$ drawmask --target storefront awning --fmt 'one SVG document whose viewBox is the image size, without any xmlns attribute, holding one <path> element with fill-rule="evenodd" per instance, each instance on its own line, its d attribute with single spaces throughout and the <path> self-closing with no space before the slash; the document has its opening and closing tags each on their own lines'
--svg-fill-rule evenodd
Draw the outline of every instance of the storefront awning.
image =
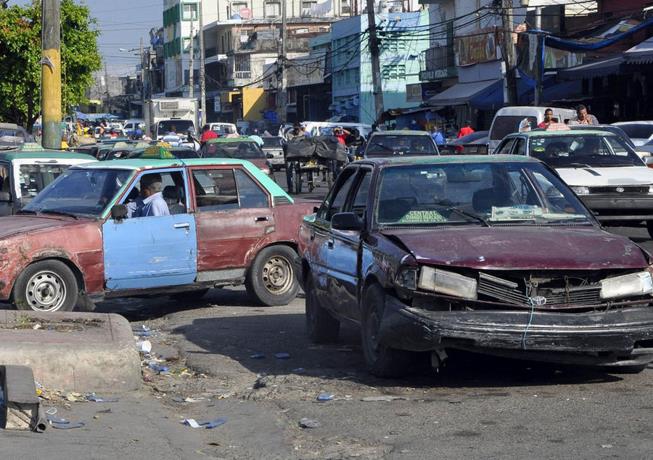
<svg viewBox="0 0 653 460">
<path fill-rule="evenodd" d="M 482 98 L 486 95 L 492 93 L 496 86 L 500 86 L 501 80 L 485 80 L 475 82 L 463 83 L 459 83 L 436 95 L 428 99 L 427 103 L 432 106 L 450 106 L 463 105 Z"/>
<path fill-rule="evenodd" d="M 653 63 L 653 37 L 648 39 L 631 48 L 624 52 L 625 59 L 627 64 L 648 64 Z"/>
<path fill-rule="evenodd" d="M 621 55 L 596 61 L 558 71 L 558 77 L 563 80 L 578 80 L 617 74 L 621 73 L 625 58 Z"/>
</svg>

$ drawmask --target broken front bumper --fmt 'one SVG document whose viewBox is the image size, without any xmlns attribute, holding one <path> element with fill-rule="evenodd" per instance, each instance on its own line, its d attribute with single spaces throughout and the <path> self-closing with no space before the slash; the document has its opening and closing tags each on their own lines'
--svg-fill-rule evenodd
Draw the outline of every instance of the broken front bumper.
<svg viewBox="0 0 653 460">
<path fill-rule="evenodd" d="M 503 310 L 449 311 L 432 311 L 408 306 L 395 297 L 387 294 L 379 338 L 383 343 L 394 348 L 418 351 L 426 351 L 444 348 L 461 349 L 522 358 L 564 363 L 610 366 L 641 365 L 653 361 L 653 344 L 653 307 L 634 307 L 602 312 L 589 312 L 575 313 Z"/>
</svg>

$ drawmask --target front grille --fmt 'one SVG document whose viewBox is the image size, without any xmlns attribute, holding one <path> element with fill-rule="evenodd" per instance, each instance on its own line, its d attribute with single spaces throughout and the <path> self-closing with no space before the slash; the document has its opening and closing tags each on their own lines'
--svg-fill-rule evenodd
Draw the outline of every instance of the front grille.
<svg viewBox="0 0 653 460">
<path fill-rule="evenodd" d="M 645 185 L 643 186 L 610 186 L 590 187 L 591 193 L 600 194 L 620 194 L 618 195 L 627 194 L 649 194 L 649 185 Z"/>
<path fill-rule="evenodd" d="M 561 288 L 531 288 L 531 296 L 526 295 L 527 287 L 516 282 L 481 273 L 479 277 L 478 294 L 513 305 L 530 308 L 532 299 L 538 299 L 538 308 L 557 308 L 565 306 L 587 306 L 600 305 L 602 301 L 600 294 L 601 288 L 599 284 L 572 287 L 568 286 Z"/>
</svg>

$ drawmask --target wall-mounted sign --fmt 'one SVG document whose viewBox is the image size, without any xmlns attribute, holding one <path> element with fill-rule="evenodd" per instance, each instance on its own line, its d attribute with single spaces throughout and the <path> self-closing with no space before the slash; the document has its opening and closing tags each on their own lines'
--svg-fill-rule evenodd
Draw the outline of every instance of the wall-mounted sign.
<svg viewBox="0 0 653 460">
<path fill-rule="evenodd" d="M 498 59 L 497 48 L 497 36 L 495 28 L 483 29 L 473 35 L 456 37 L 454 42 L 456 53 L 456 61 L 458 66 L 466 66 Z"/>
</svg>

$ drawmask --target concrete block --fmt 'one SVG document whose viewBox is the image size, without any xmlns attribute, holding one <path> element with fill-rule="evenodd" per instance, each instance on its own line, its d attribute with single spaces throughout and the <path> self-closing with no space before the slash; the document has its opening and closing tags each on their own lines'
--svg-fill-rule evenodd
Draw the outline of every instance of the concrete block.
<svg viewBox="0 0 653 460">
<path fill-rule="evenodd" d="M 43 432 L 46 428 L 46 422 L 37 396 L 33 373 L 29 367 L 23 366 L 9 365 L 0 367 L 0 381 L 2 385 L 3 400 L 2 405 L 2 414 L 0 418 L 0 427 L 11 430 L 29 430 Z"/>
</svg>

